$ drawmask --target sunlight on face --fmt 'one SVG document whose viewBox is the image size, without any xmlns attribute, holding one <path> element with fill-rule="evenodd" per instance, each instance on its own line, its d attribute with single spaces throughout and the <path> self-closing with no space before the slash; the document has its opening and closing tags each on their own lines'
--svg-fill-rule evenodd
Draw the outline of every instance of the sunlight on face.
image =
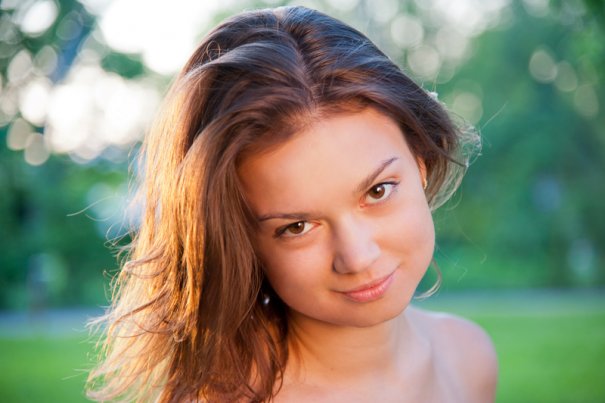
<svg viewBox="0 0 605 403">
<path fill-rule="evenodd" d="M 419 165 L 409 149 L 399 128 L 391 119 L 370 108 L 358 113 L 338 115 L 322 120 L 285 142 L 264 152 L 252 155 L 243 160 L 238 170 L 247 200 L 260 225 L 254 240 L 267 277 L 275 291 L 289 307 L 291 320 L 308 320 L 343 326 L 370 326 L 395 317 L 407 306 L 431 259 L 434 247 L 434 229 L 430 212 L 423 190 Z"/>
</svg>

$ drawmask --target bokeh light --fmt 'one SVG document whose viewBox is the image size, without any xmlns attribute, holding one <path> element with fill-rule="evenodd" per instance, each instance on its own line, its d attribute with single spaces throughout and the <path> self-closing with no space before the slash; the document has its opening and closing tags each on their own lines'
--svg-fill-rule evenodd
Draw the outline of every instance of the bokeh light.
<svg viewBox="0 0 605 403">
<path fill-rule="evenodd" d="M 22 32 L 29 36 L 38 36 L 45 32 L 54 22 L 58 14 L 59 9 L 57 3 L 52 0 L 41 0 L 36 2 L 23 2 L 28 5 L 21 8 L 19 13 L 16 14 L 16 21 L 19 25 Z"/>
</svg>

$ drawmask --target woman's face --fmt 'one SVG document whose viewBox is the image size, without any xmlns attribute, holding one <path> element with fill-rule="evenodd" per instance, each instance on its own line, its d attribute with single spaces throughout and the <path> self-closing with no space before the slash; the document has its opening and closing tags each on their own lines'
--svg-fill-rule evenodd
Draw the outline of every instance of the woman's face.
<svg viewBox="0 0 605 403">
<path fill-rule="evenodd" d="M 431 260 L 434 247 L 434 226 L 422 185 L 422 165 L 411 153 L 398 126 L 389 117 L 369 108 L 359 113 L 338 115 L 316 122 L 308 129 L 295 135 L 287 141 L 264 152 L 245 157 L 238 170 L 246 198 L 259 224 L 254 243 L 268 279 L 274 290 L 288 306 L 291 320 L 313 320 L 341 326 L 371 326 L 395 317 L 406 307 Z"/>
</svg>

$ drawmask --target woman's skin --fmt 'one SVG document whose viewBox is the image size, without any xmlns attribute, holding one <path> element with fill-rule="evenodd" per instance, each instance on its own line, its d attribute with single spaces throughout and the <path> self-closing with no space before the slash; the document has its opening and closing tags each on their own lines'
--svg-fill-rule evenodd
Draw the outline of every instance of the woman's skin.
<svg viewBox="0 0 605 403">
<path fill-rule="evenodd" d="M 246 198 L 259 223 L 254 241 L 268 279 L 275 291 L 289 308 L 289 344 L 292 352 L 277 401 L 488 402 L 494 400 L 497 367 L 494 349 L 487 335 L 476 325 L 455 317 L 425 312 L 408 306 L 430 263 L 434 249 L 434 227 L 423 187 L 425 175 L 423 162 L 412 154 L 399 127 L 386 116 L 370 108 L 358 113 L 334 115 L 316 122 L 284 143 L 245 158 L 238 170 Z"/>
</svg>

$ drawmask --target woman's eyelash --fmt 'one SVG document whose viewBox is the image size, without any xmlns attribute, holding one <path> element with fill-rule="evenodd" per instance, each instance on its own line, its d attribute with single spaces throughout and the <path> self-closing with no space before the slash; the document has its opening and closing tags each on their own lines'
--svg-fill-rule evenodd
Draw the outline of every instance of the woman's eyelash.
<svg viewBox="0 0 605 403">
<path fill-rule="evenodd" d="M 391 197 L 393 193 L 397 190 L 399 183 L 398 181 L 388 181 L 375 184 L 366 192 L 366 201 L 371 198 L 370 204 L 377 203 L 385 200 Z"/>
<path fill-rule="evenodd" d="M 278 227 L 275 231 L 273 236 L 274 238 L 278 238 L 281 237 L 287 228 L 287 226 L 282 226 L 284 227 Z"/>
<path fill-rule="evenodd" d="M 301 231 L 297 234 L 298 233 L 293 233 L 292 236 L 294 237 L 298 235 L 301 235 L 305 233 L 305 226 L 309 225 L 307 222 L 303 221 L 296 221 L 298 222 L 291 223 L 287 225 L 277 228 L 274 235 L 275 238 L 283 237 L 288 230 L 292 228 L 295 228 L 295 226 L 299 226 L 299 228 L 301 224 L 303 226 Z"/>
</svg>

